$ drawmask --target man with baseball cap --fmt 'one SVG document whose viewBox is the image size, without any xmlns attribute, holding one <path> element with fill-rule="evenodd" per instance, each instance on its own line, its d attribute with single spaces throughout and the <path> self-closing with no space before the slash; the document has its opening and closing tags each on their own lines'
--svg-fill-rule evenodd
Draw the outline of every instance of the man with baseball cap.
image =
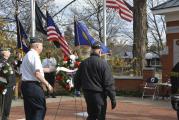
<svg viewBox="0 0 179 120">
<path fill-rule="evenodd" d="M 52 87 L 47 81 L 44 77 L 44 73 L 40 58 L 40 56 L 39 56 L 43 49 L 43 44 L 41 39 L 37 38 L 32 38 L 30 42 L 31 44 L 31 48 L 28 53 L 24 56 L 21 66 L 22 80 L 21 88 L 23 96 L 24 102 L 24 108 L 25 112 L 26 120 L 44 120 L 46 112 L 46 102 L 44 92 L 41 86 L 41 84 L 46 86 L 49 91 L 53 91 L 53 89 Z"/>
<path fill-rule="evenodd" d="M 107 97 L 108 95 L 111 101 L 111 107 L 113 110 L 116 106 L 115 92 L 114 81 L 109 64 L 108 66 L 107 61 L 100 58 L 101 54 L 101 43 L 97 41 L 91 46 L 92 50 L 91 56 L 83 61 L 80 65 L 79 69 L 76 74 L 74 78 L 75 87 L 77 91 L 80 91 L 80 88 L 82 88 L 87 106 L 87 110 L 88 114 L 87 120 L 105 120 L 107 104 Z"/>
</svg>

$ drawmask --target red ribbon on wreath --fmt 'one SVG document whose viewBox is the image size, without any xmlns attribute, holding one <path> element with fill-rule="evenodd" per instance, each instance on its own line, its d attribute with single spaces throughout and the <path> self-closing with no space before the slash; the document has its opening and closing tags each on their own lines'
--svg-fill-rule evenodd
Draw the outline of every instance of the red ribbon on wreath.
<svg viewBox="0 0 179 120">
<path fill-rule="evenodd" d="M 54 78 L 58 81 L 64 80 L 63 79 L 63 77 L 59 75 L 58 75 Z"/>
<path fill-rule="evenodd" d="M 74 73 L 70 73 L 69 75 L 69 73 L 62 70 L 59 70 L 57 74 L 56 75 L 55 79 L 58 81 L 59 85 L 63 87 L 65 90 L 70 91 L 72 90 L 74 85 L 73 84 L 72 78 Z M 70 57 L 64 56 L 62 63 L 63 64 L 58 66 L 61 67 L 71 70 L 75 70 L 73 69 L 79 68 L 80 64 L 80 61 L 74 58 L 76 57 L 73 55 L 68 56 Z"/>
</svg>

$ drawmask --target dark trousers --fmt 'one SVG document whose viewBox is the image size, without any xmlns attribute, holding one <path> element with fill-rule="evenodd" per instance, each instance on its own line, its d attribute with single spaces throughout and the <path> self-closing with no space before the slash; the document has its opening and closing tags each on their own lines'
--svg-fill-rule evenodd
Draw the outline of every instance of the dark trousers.
<svg viewBox="0 0 179 120">
<path fill-rule="evenodd" d="M 179 100 L 176 98 L 172 96 L 171 99 L 172 108 L 177 112 L 177 116 L 178 120 L 179 120 Z"/>
<path fill-rule="evenodd" d="M 55 80 L 55 75 L 52 71 L 51 73 L 45 73 L 45 78 L 49 83 L 51 86 L 54 86 Z"/>
<path fill-rule="evenodd" d="M 56 75 L 52 72 L 50 73 L 45 73 L 45 78 L 52 87 L 54 87 L 55 80 L 55 76 L 53 75 Z M 54 90 L 53 93 L 50 94 L 47 88 L 47 95 L 56 96 L 54 94 Z"/>
<path fill-rule="evenodd" d="M 44 120 L 46 112 L 46 102 L 44 93 L 42 87 L 41 88 L 40 83 L 36 82 L 22 82 L 21 87 L 23 97 L 24 101 L 24 107 L 26 118 L 26 120 Z"/>
<path fill-rule="evenodd" d="M 107 98 L 104 94 L 100 92 L 88 91 L 84 91 L 84 95 L 87 106 L 87 110 L 88 114 L 87 120 L 105 120 L 106 113 L 107 103 Z"/>
<path fill-rule="evenodd" d="M 10 113 L 11 105 L 13 97 L 13 87 L 9 87 L 5 89 L 7 89 L 7 90 L 6 94 L 2 97 L 5 97 L 2 99 L 4 103 L 3 102 L 2 116 L 2 120 L 8 120 L 9 115 Z"/>
</svg>

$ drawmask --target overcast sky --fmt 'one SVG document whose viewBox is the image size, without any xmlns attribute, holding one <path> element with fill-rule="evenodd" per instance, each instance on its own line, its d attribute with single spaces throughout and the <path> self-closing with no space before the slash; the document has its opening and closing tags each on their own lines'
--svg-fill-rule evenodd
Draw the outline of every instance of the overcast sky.
<svg viewBox="0 0 179 120">
<path fill-rule="evenodd" d="M 73 0 L 56 0 L 54 1 L 58 4 L 63 4 L 64 5 L 72 1 Z"/>
<path fill-rule="evenodd" d="M 64 9 L 66 10 L 64 10 L 57 15 L 61 18 L 62 21 L 59 23 L 62 24 L 67 23 L 67 25 L 69 21 L 67 20 L 73 19 L 72 15 L 73 15 L 71 11 L 71 8 L 80 10 L 79 5 L 80 3 L 80 6 L 84 6 L 85 4 L 84 2 L 84 5 L 82 0 L 77 0 L 74 2 L 66 8 Z M 58 6 L 57 11 L 61 10 L 63 8 L 68 4 L 74 0 L 55 0 L 56 6 Z"/>
<path fill-rule="evenodd" d="M 55 3 L 58 5 L 56 6 L 63 7 L 69 3 L 73 1 L 74 0 L 55 0 Z M 74 4 L 79 2 L 80 1 L 82 0 L 77 0 L 71 5 L 75 5 Z"/>
</svg>

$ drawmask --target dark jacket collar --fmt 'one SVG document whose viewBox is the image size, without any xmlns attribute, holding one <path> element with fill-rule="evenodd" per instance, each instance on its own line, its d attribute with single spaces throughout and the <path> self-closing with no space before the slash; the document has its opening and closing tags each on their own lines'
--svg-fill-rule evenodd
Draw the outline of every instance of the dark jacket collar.
<svg viewBox="0 0 179 120">
<path fill-rule="evenodd" d="M 93 52 L 93 54 L 92 52 L 90 56 L 95 56 L 100 57 L 97 53 Z"/>
</svg>

